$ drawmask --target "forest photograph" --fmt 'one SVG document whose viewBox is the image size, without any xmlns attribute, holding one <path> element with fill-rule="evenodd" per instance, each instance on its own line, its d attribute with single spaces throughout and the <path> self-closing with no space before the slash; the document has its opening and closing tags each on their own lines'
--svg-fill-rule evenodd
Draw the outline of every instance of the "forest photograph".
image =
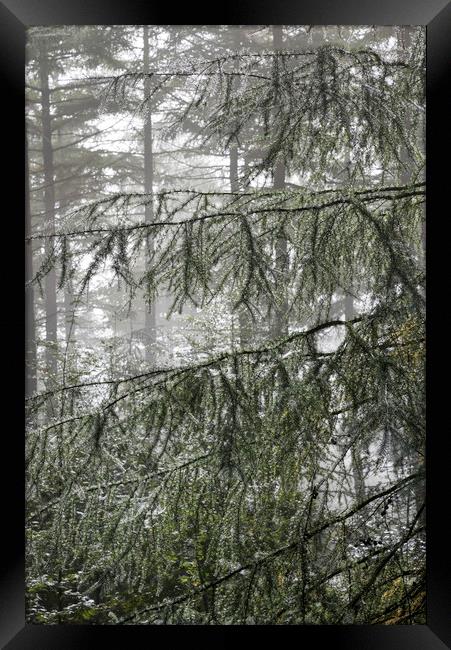
<svg viewBox="0 0 451 650">
<path fill-rule="evenodd" d="M 425 403 L 425 53 L 424 26 L 275 25 L 68 25 L 27 27 L 25 92 L 26 160 L 25 297 L 26 301 L 25 490 L 26 621 L 38 625 L 403 625 L 426 624 Z"/>
</svg>

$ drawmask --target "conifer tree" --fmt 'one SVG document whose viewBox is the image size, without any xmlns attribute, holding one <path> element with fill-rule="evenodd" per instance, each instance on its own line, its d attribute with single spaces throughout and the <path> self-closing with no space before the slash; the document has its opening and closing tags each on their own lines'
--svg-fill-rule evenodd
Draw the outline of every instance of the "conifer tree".
<svg viewBox="0 0 451 650">
<path fill-rule="evenodd" d="M 27 241 L 46 242 L 48 252 L 34 270 L 36 281 L 59 269 L 59 287 L 68 286 L 64 270 L 70 249 L 72 291 L 76 305 L 101 275 L 121 284 L 131 303 L 155 305 L 163 292 L 171 294 L 170 319 L 189 306 L 203 314 L 220 303 L 243 325 L 239 345 L 219 342 L 209 352 L 193 347 L 179 363 L 153 361 L 126 375 L 104 362 L 97 374 L 87 367 L 73 384 L 63 380 L 27 399 L 28 618 L 35 622 L 182 624 L 424 623 L 424 261 L 422 235 L 424 220 L 424 153 L 418 137 L 424 118 L 424 33 L 411 27 L 402 58 L 393 47 L 393 32 L 370 28 L 270 26 L 247 31 L 240 40 L 226 28 L 161 29 L 160 37 L 177 46 L 172 62 L 162 55 L 151 62 L 147 48 L 148 28 L 139 28 L 145 37 L 143 67 L 95 82 L 102 87 L 102 104 L 133 101 L 139 89 L 141 114 L 162 115 L 144 126 L 144 190 L 118 191 L 72 207 L 56 230 L 31 234 Z M 195 131 L 195 140 L 224 159 L 225 179 L 175 186 L 152 177 L 156 121 L 159 146 L 187 147 L 187 127 Z M 59 415 L 49 422 L 43 415 L 50 399 Z M 409 176 L 399 174 L 408 159 Z"/>
</svg>

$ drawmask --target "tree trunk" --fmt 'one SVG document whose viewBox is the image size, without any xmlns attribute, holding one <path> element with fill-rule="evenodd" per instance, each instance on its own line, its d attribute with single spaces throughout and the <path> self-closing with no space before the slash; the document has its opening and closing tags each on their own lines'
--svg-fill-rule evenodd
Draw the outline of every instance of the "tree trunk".
<svg viewBox="0 0 451 650">
<path fill-rule="evenodd" d="M 400 185 L 410 185 L 414 180 L 413 176 L 415 169 L 415 162 L 406 146 L 401 146 L 400 159 L 399 181 Z M 398 47 L 402 50 L 407 51 L 411 45 L 412 38 L 411 33 L 412 27 L 399 27 L 398 38 Z M 425 264 L 426 244 L 426 224 L 424 219 L 421 225 L 420 236 L 421 243 L 419 253 L 419 259 L 423 266 Z M 425 141 L 424 125 L 420 119 L 416 132 L 418 147 L 424 147 Z M 408 111 L 413 109 L 408 108 L 404 120 L 404 126 L 407 136 L 411 133 L 414 127 L 411 115 Z"/>
<path fill-rule="evenodd" d="M 144 192 L 151 194 L 153 191 L 153 151 L 151 101 L 148 99 L 146 107 L 146 116 L 144 128 Z M 146 304 L 144 329 L 145 337 L 145 358 L 148 363 L 155 361 L 156 325 L 155 302 L 153 305 L 150 301 Z M 143 26 L 144 55 L 144 73 L 149 73 L 149 30 L 148 26 Z M 150 228 L 146 240 L 146 271 L 150 272 L 151 257 L 154 250 L 153 235 Z M 149 200 L 145 206 L 145 223 L 152 223 L 154 219 L 153 204 L 153 200 Z M 149 98 L 150 94 L 150 80 L 147 76 L 144 82 L 144 92 L 145 98 Z"/>
<path fill-rule="evenodd" d="M 50 106 L 49 77 L 49 63 L 46 48 L 43 43 L 40 50 L 40 76 L 42 103 L 42 147 L 44 174 L 44 195 L 45 217 L 45 233 L 51 235 L 55 233 L 55 205 L 54 168 Z M 51 385 L 55 380 L 57 372 L 57 310 L 56 287 L 56 272 L 53 266 L 45 278 L 46 346 L 46 358 L 47 380 Z M 45 256 L 49 255 L 54 244 L 53 237 L 45 239 Z"/>
<path fill-rule="evenodd" d="M 275 250 L 275 268 L 277 280 L 276 290 L 278 294 L 274 317 L 272 327 L 272 336 L 277 338 L 288 335 L 288 297 L 287 293 L 288 287 L 288 247 L 287 240 L 282 231 L 276 241 Z M 284 160 L 279 158 L 275 164 L 273 174 L 273 189 L 280 190 L 285 188 L 285 176 L 286 172 Z M 281 26 L 273 26 L 273 48 L 276 52 L 282 50 L 283 46 L 283 35 Z"/>
<path fill-rule="evenodd" d="M 412 183 L 415 166 L 415 162 L 411 157 L 407 147 L 403 146 L 400 153 L 401 164 L 399 181 L 401 185 L 408 185 Z M 408 50 L 411 44 L 411 28 L 407 27 L 400 27 L 398 34 L 398 44 L 401 50 Z M 421 508 L 425 500 L 425 488 L 423 480 L 415 483 L 415 500 L 418 511 Z M 423 220 L 420 233 L 420 237 L 421 245 L 419 253 L 420 263 L 425 264 L 426 242 L 426 231 L 425 220 Z M 414 452 L 409 462 L 416 471 L 424 469 L 424 456 L 420 456 Z M 412 118 L 407 114 L 404 120 L 404 125 L 407 135 L 412 131 Z M 420 522 L 424 525 L 426 522 L 426 514 L 424 509 L 420 518 Z M 423 141 L 423 128 L 420 132 L 416 134 L 419 141 Z"/>
<path fill-rule="evenodd" d="M 74 299 L 72 281 L 69 277 L 65 284 L 64 295 L 65 328 L 65 334 L 67 350 L 71 347 L 74 341 L 75 331 L 75 318 Z M 67 254 L 70 255 L 69 241 L 66 244 Z M 70 273 L 70 262 L 69 260 L 67 272 Z"/>
<path fill-rule="evenodd" d="M 25 394 L 27 398 L 37 391 L 36 347 L 34 301 L 34 293 L 33 286 L 28 285 L 33 276 L 32 241 L 25 241 L 25 280 L 26 284 L 25 295 Z M 25 219 L 25 238 L 31 236 L 30 184 L 29 171 L 28 148 L 27 136 L 25 142 Z"/>
<path fill-rule="evenodd" d="M 363 464 L 361 456 L 361 450 L 358 442 L 353 444 L 351 452 L 352 462 L 352 469 L 354 488 L 356 499 L 359 502 L 364 501 L 366 494 L 366 489 Z M 349 292 L 345 291 L 344 297 L 345 319 L 347 321 L 351 320 L 355 315 L 353 296 Z"/>
<path fill-rule="evenodd" d="M 73 343 L 75 334 L 75 310 L 73 286 L 71 277 L 70 242 L 67 238 L 66 245 L 67 258 L 66 267 L 66 281 L 64 287 L 64 320 L 66 348 L 66 353 L 69 351 Z M 59 206 L 62 211 L 68 208 L 68 202 L 65 183 L 59 183 L 59 190 L 57 194 Z M 64 147 L 64 139 L 60 129 L 58 129 L 57 136 L 57 148 Z M 58 162 L 55 167 L 58 168 Z"/>
<path fill-rule="evenodd" d="M 400 162 L 401 162 L 399 174 L 400 184 L 407 185 L 411 183 L 414 166 L 414 162 L 407 147 L 403 145 L 400 152 Z M 407 28 L 399 27 L 400 31 L 398 33 L 398 45 L 401 50 L 408 50 L 411 42 L 411 36 L 408 26 Z M 404 118 L 404 126 L 407 136 L 410 132 L 411 128 L 411 121 L 408 111 Z"/>
<path fill-rule="evenodd" d="M 248 309 L 241 305 L 238 309 L 239 333 L 240 346 L 245 347 L 249 345 L 252 335 L 252 321 Z M 230 188 L 231 192 L 239 192 L 239 183 L 238 162 L 239 158 L 238 143 L 235 141 L 231 143 L 229 151 L 229 170 Z M 238 53 L 241 43 L 240 35 L 237 29 L 234 34 L 234 49 Z M 235 64 L 235 68 L 238 69 L 238 64 Z"/>
</svg>

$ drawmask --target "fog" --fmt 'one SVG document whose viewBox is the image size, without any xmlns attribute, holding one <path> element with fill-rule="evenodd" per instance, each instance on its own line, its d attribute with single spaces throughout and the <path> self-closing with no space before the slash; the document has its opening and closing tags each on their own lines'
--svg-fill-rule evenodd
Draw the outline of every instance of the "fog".
<svg viewBox="0 0 451 650">
<path fill-rule="evenodd" d="M 291 624 L 424 622 L 424 280 L 425 258 L 424 194 L 424 30 L 418 27 L 322 26 L 67 26 L 27 30 L 26 110 L 28 175 L 26 261 L 27 338 L 26 343 L 28 620 L 36 623 Z"/>
</svg>

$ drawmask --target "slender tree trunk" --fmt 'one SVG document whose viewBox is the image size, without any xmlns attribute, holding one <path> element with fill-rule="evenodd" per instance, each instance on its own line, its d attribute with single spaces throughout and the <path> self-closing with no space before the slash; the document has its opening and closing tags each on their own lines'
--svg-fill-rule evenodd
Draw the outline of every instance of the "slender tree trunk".
<svg viewBox="0 0 451 650">
<path fill-rule="evenodd" d="M 32 241 L 25 241 L 25 280 L 26 284 L 25 295 L 25 394 L 27 398 L 37 391 L 36 346 L 35 325 L 34 302 L 34 291 L 32 286 L 27 284 L 31 281 L 33 276 Z M 25 237 L 29 237 L 31 233 L 30 183 L 29 172 L 28 147 L 28 142 L 26 136 L 25 143 L 26 150 L 25 157 Z"/>
<path fill-rule="evenodd" d="M 399 176 L 400 183 L 407 185 L 411 183 L 414 166 L 414 162 L 407 147 L 403 145 L 400 152 L 400 163 L 401 161 Z M 408 50 L 411 42 L 411 37 L 409 28 L 400 27 L 398 34 L 398 45 L 401 50 Z M 404 118 L 404 126 L 406 134 L 409 135 L 411 128 L 411 119 L 409 113 L 409 109 L 406 109 L 406 114 Z"/>
<path fill-rule="evenodd" d="M 278 303 L 275 310 L 272 328 L 272 337 L 278 337 L 285 336 L 288 332 L 288 297 L 287 293 L 288 289 L 288 247 L 287 240 L 282 231 L 277 239 L 275 249 L 275 266 L 277 281 L 277 299 Z M 285 180 L 286 170 L 284 160 L 279 158 L 275 164 L 273 174 L 273 188 L 279 190 L 285 188 Z M 283 34 L 281 26 L 273 26 L 273 48 L 276 52 L 282 50 L 283 46 Z"/>
<path fill-rule="evenodd" d="M 358 502 L 364 501 L 366 494 L 366 489 L 363 464 L 361 456 L 361 450 L 358 442 L 352 446 L 351 454 L 352 462 L 352 471 L 355 495 Z M 344 296 L 345 320 L 348 321 L 352 319 L 355 315 L 353 296 L 349 292 L 345 291 Z"/>
<path fill-rule="evenodd" d="M 243 306 L 238 307 L 239 337 L 241 347 L 246 347 L 250 342 L 252 335 L 252 321 L 248 309 Z M 239 158 L 238 143 L 235 141 L 231 143 L 229 151 L 229 172 L 230 188 L 231 192 L 239 192 L 239 179 L 238 164 Z M 234 48 L 236 52 L 238 52 L 241 44 L 240 33 L 236 30 L 234 34 Z M 239 68 L 238 64 L 235 64 L 235 69 Z"/>
<path fill-rule="evenodd" d="M 67 239 L 66 244 L 67 257 L 66 270 L 67 279 L 64 288 L 64 319 L 65 333 L 66 349 L 68 352 L 74 341 L 75 333 L 75 310 L 73 284 L 71 277 L 71 269 L 70 248 L 71 244 Z M 67 209 L 68 204 L 67 195 L 64 182 L 59 184 L 58 200 L 61 211 Z M 57 139 L 58 147 L 62 147 L 65 143 L 60 130 L 58 128 Z M 56 168 L 59 166 L 56 162 Z"/>
<path fill-rule="evenodd" d="M 68 350 L 74 341 L 76 323 L 75 325 L 75 313 L 72 280 L 68 277 L 64 292 L 64 301 L 65 323 L 65 336 Z M 70 255 L 69 242 L 66 245 L 68 255 Z M 70 273 L 70 260 L 68 266 L 68 273 Z"/>
<path fill-rule="evenodd" d="M 400 185 L 407 185 L 413 183 L 413 175 L 415 167 L 415 161 L 413 160 L 406 146 L 402 146 L 400 154 L 401 163 L 400 176 Z M 411 44 L 411 28 L 407 27 L 400 27 L 398 34 L 398 43 L 401 50 L 408 50 Z M 415 485 L 415 499 L 417 510 L 421 508 L 425 500 L 425 487 L 423 481 L 418 481 Z M 426 244 L 426 228 L 424 219 L 421 227 L 420 236 L 421 246 L 419 254 L 421 264 L 425 264 Z M 417 471 L 424 468 L 424 457 L 413 452 L 409 462 Z M 407 134 L 411 133 L 412 127 L 412 119 L 408 112 L 403 123 Z M 423 128 L 417 130 L 417 140 L 423 144 Z M 420 519 L 422 524 L 426 524 L 426 514 L 424 509 Z"/>
<path fill-rule="evenodd" d="M 40 52 L 40 76 L 42 103 L 42 148 L 44 172 L 44 195 L 45 217 L 45 229 L 47 234 L 55 234 L 55 200 L 54 177 L 54 165 L 52 143 L 52 133 L 50 107 L 49 76 L 49 63 L 46 47 L 43 43 Z M 56 287 L 56 272 L 54 266 L 45 277 L 45 302 L 46 324 L 46 356 L 47 380 L 51 383 L 55 380 L 57 372 L 57 310 Z M 45 255 L 50 255 L 54 243 L 52 238 L 47 238 L 45 245 Z"/>
<path fill-rule="evenodd" d="M 415 161 L 407 147 L 405 145 L 401 147 L 400 156 L 400 162 L 399 181 L 401 185 L 409 185 L 414 181 Z M 399 27 L 398 38 L 398 45 L 400 49 L 406 51 L 410 48 L 412 40 L 411 27 Z M 421 242 L 419 254 L 420 262 L 425 264 L 426 244 L 426 224 L 424 219 L 420 227 L 420 238 Z M 414 110 L 407 106 L 404 121 L 404 125 L 407 136 L 412 132 L 415 126 L 411 111 Z M 425 141 L 424 125 L 421 120 L 416 126 L 416 137 L 418 148 L 424 147 Z"/>
<path fill-rule="evenodd" d="M 149 194 L 153 192 L 153 177 L 154 173 L 152 123 L 151 103 L 149 99 L 146 108 L 146 118 L 144 128 L 144 191 Z M 149 301 L 146 306 L 144 330 L 145 336 L 145 358 L 147 362 L 153 362 L 155 358 L 156 328 L 156 315 L 155 310 L 156 304 Z M 144 55 L 144 73 L 149 73 L 149 30 L 148 26 L 143 26 Z M 146 270 L 150 271 L 150 262 L 154 247 L 153 236 L 150 229 L 146 241 Z M 146 202 L 145 209 L 145 223 L 152 223 L 154 219 L 153 204 L 153 200 Z M 150 80 L 147 76 L 144 83 L 144 90 L 145 98 L 149 98 L 150 94 Z"/>
</svg>

